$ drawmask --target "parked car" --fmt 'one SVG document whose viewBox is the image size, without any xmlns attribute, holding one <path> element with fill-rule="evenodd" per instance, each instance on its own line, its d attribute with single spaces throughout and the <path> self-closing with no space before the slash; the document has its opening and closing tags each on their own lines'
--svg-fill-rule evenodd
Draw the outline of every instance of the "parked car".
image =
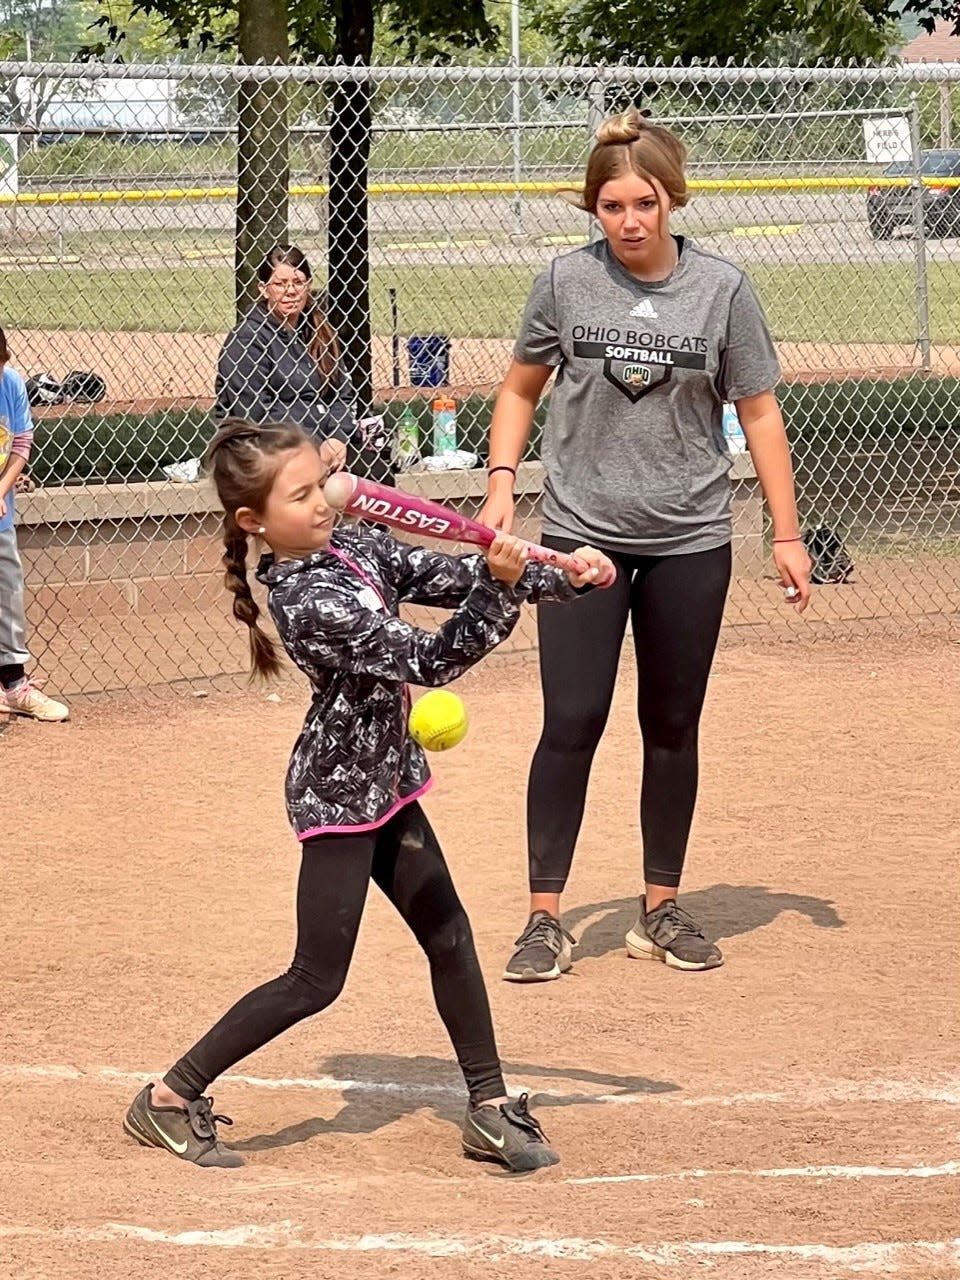
<svg viewBox="0 0 960 1280">
<path fill-rule="evenodd" d="M 870 231 L 875 240 L 890 239 L 900 225 L 913 226 L 914 218 L 913 204 L 914 194 L 912 186 L 869 187 L 867 197 L 867 212 Z M 925 235 L 930 238 L 960 236 L 960 186 L 938 186 L 934 183 L 924 183 L 922 191 Z M 960 179 L 960 150 L 932 150 L 921 153 L 921 175 L 926 178 L 945 178 Z M 895 161 L 885 169 L 883 177 L 911 176 L 915 170 L 912 161 Z"/>
</svg>

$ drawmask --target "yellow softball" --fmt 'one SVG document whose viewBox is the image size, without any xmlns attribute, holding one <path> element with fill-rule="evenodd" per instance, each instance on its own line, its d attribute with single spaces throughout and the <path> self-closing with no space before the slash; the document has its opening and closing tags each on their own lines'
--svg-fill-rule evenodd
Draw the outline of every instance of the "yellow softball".
<svg viewBox="0 0 960 1280">
<path fill-rule="evenodd" d="M 431 751 L 444 751 L 458 745 L 467 733 L 468 718 L 465 706 L 458 696 L 446 690 L 433 690 L 424 694 L 414 703 L 409 716 L 409 730 L 412 737 L 425 749 Z"/>
</svg>

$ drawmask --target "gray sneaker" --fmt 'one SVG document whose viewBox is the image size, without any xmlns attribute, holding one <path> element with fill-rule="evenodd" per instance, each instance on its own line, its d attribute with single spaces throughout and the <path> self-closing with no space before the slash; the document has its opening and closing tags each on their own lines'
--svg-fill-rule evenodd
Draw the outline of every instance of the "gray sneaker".
<svg viewBox="0 0 960 1280">
<path fill-rule="evenodd" d="M 660 961 L 675 969 L 697 971 L 719 967 L 724 962 L 719 947 L 707 940 L 699 926 L 687 912 L 679 908 L 675 900 L 669 900 L 647 914 L 645 898 L 641 895 L 639 917 L 633 929 L 628 932 L 625 939 L 627 951 L 630 957 Z"/>
<path fill-rule="evenodd" d="M 142 1145 L 161 1148 L 180 1158 L 204 1167 L 237 1168 L 245 1163 L 240 1155 L 226 1149 L 218 1142 L 216 1123 L 233 1124 L 230 1118 L 212 1113 L 213 1098 L 204 1097 L 189 1103 L 186 1111 L 177 1107 L 154 1107 L 150 1100 L 152 1082 L 139 1092 L 129 1107 L 123 1122 L 125 1131 Z"/>
<path fill-rule="evenodd" d="M 572 967 L 572 949 L 576 940 L 565 930 L 557 919 L 544 910 L 532 913 L 527 925 L 515 943 L 516 949 L 509 961 L 503 975 L 504 980 L 518 982 L 533 982 L 557 979 Z"/>
<path fill-rule="evenodd" d="M 518 1099 L 498 1106 L 488 1105 L 469 1110 L 463 1123 L 461 1136 L 463 1151 L 468 1158 L 499 1163 L 512 1172 L 525 1172 L 559 1163 L 559 1156 L 549 1145 L 541 1126 L 528 1110 L 528 1094 L 523 1092 Z"/>
</svg>

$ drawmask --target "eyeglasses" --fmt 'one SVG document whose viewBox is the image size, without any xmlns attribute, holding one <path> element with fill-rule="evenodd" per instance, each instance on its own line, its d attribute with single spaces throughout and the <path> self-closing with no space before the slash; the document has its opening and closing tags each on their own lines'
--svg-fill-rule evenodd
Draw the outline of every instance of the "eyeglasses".
<svg viewBox="0 0 960 1280">
<path fill-rule="evenodd" d="M 294 279 L 285 281 L 273 280 L 268 281 L 268 287 L 269 287 L 281 293 L 291 292 L 296 293 L 301 293 L 309 287 L 309 280 L 303 279 Z"/>
</svg>

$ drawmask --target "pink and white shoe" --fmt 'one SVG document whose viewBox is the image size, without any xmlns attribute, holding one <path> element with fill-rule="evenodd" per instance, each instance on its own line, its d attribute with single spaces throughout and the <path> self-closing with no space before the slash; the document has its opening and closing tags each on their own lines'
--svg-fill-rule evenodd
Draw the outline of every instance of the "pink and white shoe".
<svg viewBox="0 0 960 1280">
<path fill-rule="evenodd" d="M 61 722 L 69 719 L 69 709 L 66 705 L 47 696 L 30 679 L 25 679 L 11 689 L 0 688 L 0 713 L 5 712 L 29 717 L 44 722 Z"/>
</svg>

